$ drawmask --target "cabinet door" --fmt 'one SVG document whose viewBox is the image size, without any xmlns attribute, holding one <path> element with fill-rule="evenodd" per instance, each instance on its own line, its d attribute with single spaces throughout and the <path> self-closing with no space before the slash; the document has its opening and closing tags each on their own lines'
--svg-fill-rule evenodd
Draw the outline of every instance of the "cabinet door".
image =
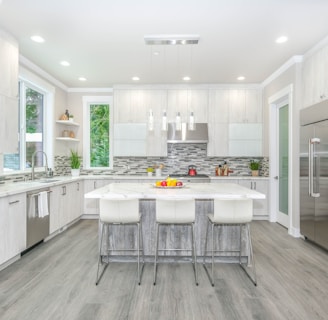
<svg viewBox="0 0 328 320">
<path fill-rule="evenodd" d="M 14 257 L 26 249 L 26 192 L 21 194 L 13 195 L 14 196 L 5 197 L 0 199 L 0 207 L 1 211 L 0 218 L 0 232 L 1 230 L 0 239 L 1 243 L 0 250 L 0 264 L 5 262 Z"/>
<path fill-rule="evenodd" d="M 2 96 L 0 94 L 0 112 L 2 121 L 0 127 L 0 142 L 1 140 L 0 149 L 0 153 L 17 153 L 18 149 L 18 102 L 17 98 L 13 98 Z"/>
<path fill-rule="evenodd" d="M 17 98 L 18 94 L 18 70 L 19 60 L 18 45 L 16 40 L 4 32 L 0 30 L 0 68 L 1 72 L 0 83 L 0 95 L 10 97 Z"/>
<path fill-rule="evenodd" d="M 50 234 L 58 230 L 63 226 L 61 222 L 61 216 L 64 209 L 63 193 L 63 189 L 62 186 L 55 186 L 51 188 L 50 199 L 50 213 L 49 230 Z"/>
<path fill-rule="evenodd" d="M 246 93 L 244 89 L 231 89 L 229 93 L 229 122 L 232 123 L 241 123 L 245 122 L 246 100 Z"/>
<path fill-rule="evenodd" d="M 167 114 L 168 120 L 169 122 L 173 122 L 175 121 L 177 112 L 180 112 L 181 120 L 183 122 L 187 122 L 188 118 L 188 90 L 182 89 L 172 89 L 168 90 L 168 107 Z"/>
<path fill-rule="evenodd" d="M 80 217 L 82 213 L 83 193 L 83 187 L 82 182 L 78 181 L 80 182 L 74 182 L 67 185 L 65 199 L 68 203 L 69 213 L 68 211 L 67 223 L 69 223 L 75 220 Z"/>
<path fill-rule="evenodd" d="M 254 217 L 260 217 L 260 216 L 264 217 L 268 217 L 269 213 L 269 204 L 268 206 L 269 200 L 269 193 L 268 182 L 267 180 L 253 179 L 242 179 L 244 180 L 239 180 L 239 184 L 246 187 L 257 191 L 266 195 L 266 199 L 253 200 L 253 213 Z"/>
<path fill-rule="evenodd" d="M 245 93 L 245 122 L 250 123 L 261 123 L 263 122 L 262 117 L 262 95 L 261 90 L 257 89 L 247 89 Z"/>
<path fill-rule="evenodd" d="M 215 124 L 224 123 L 229 123 L 229 89 L 211 89 L 209 92 L 209 96 L 208 119 L 208 123 L 217 123 Z"/>
<path fill-rule="evenodd" d="M 192 90 L 188 90 L 188 97 L 187 106 L 188 104 L 187 112 L 187 116 L 186 120 L 188 123 L 191 112 L 193 112 L 195 118 L 195 122 L 202 123 L 207 123 L 208 121 L 208 90 L 200 89 L 196 89 Z"/>
<path fill-rule="evenodd" d="M 208 125 L 209 137 L 209 141 L 207 145 L 207 155 L 210 156 L 228 156 L 229 154 L 228 148 L 229 136 L 229 128 L 227 123 L 209 123 Z"/>
</svg>

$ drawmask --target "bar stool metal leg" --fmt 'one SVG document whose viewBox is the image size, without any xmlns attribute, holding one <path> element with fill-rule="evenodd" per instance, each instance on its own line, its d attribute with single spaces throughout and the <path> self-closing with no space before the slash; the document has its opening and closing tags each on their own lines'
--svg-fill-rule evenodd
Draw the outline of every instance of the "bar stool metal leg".
<svg viewBox="0 0 328 320">
<path fill-rule="evenodd" d="M 203 265 L 209 279 L 212 286 L 214 286 L 214 244 L 214 234 L 213 236 L 214 228 L 213 230 L 214 226 L 208 219 L 207 224 L 205 242 L 205 248 L 203 258 Z M 210 251 L 207 249 L 208 239 L 208 231 L 211 226 L 212 234 L 212 236 L 211 240 L 212 244 L 211 257 L 211 275 L 206 265 L 206 261 L 205 260 L 207 251 L 208 252 Z"/>
<path fill-rule="evenodd" d="M 140 285 L 144 266 L 144 253 L 143 246 L 142 229 L 142 225 L 141 223 L 137 223 L 138 231 L 137 241 L 138 259 L 138 285 Z M 140 268 L 140 249 L 142 252 L 142 261 L 141 270 Z M 141 242 L 141 246 L 140 244 Z"/>
<path fill-rule="evenodd" d="M 251 236 L 250 232 L 250 228 L 249 223 L 246 224 L 247 234 L 249 244 L 250 256 L 249 254 L 250 259 L 249 264 L 252 268 L 253 270 L 253 278 L 246 268 L 244 264 L 241 263 L 240 265 L 254 285 L 257 286 L 257 279 L 256 274 L 255 261 L 253 253 Z"/>
<path fill-rule="evenodd" d="M 156 223 L 156 247 L 155 252 L 154 269 L 154 273 L 153 284 L 156 285 L 157 268 L 157 259 L 158 251 L 159 235 L 159 223 Z"/>
<path fill-rule="evenodd" d="M 102 245 L 104 236 L 104 230 L 106 226 L 108 230 L 108 225 L 104 224 L 102 226 L 101 238 L 99 251 L 99 255 L 97 271 L 96 281 L 96 285 L 98 285 L 105 271 L 108 266 L 109 261 L 107 261 L 107 262 L 103 268 L 100 275 L 99 276 L 100 265 L 103 265 L 102 257 L 104 257 L 101 254 L 102 249 Z M 107 250 L 107 259 L 109 259 L 108 252 Z"/>
<path fill-rule="evenodd" d="M 195 234 L 195 227 L 194 222 L 191 226 L 192 236 L 192 249 L 193 261 L 193 265 L 195 276 L 195 280 L 197 287 L 198 285 L 198 278 L 197 263 L 196 250 L 195 237 L 194 232 Z"/>
</svg>

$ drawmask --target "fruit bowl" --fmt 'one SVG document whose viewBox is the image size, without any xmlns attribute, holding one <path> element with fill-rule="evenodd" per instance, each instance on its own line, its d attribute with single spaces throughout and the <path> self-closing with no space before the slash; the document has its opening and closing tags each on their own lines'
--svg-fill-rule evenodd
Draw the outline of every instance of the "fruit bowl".
<svg viewBox="0 0 328 320">
<path fill-rule="evenodd" d="M 157 188 L 180 188 L 184 187 L 184 183 L 183 182 L 176 179 L 167 178 L 166 180 L 159 180 L 153 185 Z"/>
<path fill-rule="evenodd" d="M 151 185 L 156 188 L 163 189 L 180 189 L 185 187 L 185 184 L 180 186 L 159 186 L 155 184 Z"/>
</svg>

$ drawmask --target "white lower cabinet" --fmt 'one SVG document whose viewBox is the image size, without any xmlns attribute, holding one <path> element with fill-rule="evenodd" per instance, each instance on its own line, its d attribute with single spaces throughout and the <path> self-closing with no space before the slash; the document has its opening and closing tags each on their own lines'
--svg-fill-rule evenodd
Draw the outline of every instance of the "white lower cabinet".
<svg viewBox="0 0 328 320">
<path fill-rule="evenodd" d="M 83 196 L 83 182 L 79 181 L 77 182 L 73 182 L 63 185 L 55 186 L 51 188 L 50 213 L 50 234 L 58 230 L 76 219 L 81 216 L 82 212 Z"/>
<path fill-rule="evenodd" d="M 19 254 L 26 249 L 26 193 L 23 193 L 1 198 L 0 199 L 0 264 L 1 264 L 9 260 Z"/>
<path fill-rule="evenodd" d="M 239 184 L 246 187 L 257 191 L 266 195 L 266 199 L 253 200 L 253 207 L 254 217 L 268 217 L 269 215 L 269 182 L 268 180 L 256 179 L 241 179 L 240 181 L 239 179 Z"/>
</svg>

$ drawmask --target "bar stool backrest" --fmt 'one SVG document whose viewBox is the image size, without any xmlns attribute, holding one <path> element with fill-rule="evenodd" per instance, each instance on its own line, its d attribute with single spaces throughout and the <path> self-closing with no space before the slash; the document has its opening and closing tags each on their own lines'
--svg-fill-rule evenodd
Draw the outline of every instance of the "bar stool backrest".
<svg viewBox="0 0 328 320">
<path fill-rule="evenodd" d="M 100 205 L 99 203 L 100 211 L 100 220 L 105 223 L 135 223 L 140 221 L 139 204 L 139 200 L 134 198 L 132 199 L 100 199 Z"/>
<path fill-rule="evenodd" d="M 252 220 L 253 212 L 253 199 L 242 198 L 244 199 L 214 199 L 214 215 L 213 222 L 218 223 L 234 224 L 234 223 L 238 224 L 247 223 Z"/>
<path fill-rule="evenodd" d="M 164 199 L 156 199 L 156 221 L 159 223 L 191 223 L 195 221 L 195 199 L 175 199 L 168 198 Z"/>
</svg>

